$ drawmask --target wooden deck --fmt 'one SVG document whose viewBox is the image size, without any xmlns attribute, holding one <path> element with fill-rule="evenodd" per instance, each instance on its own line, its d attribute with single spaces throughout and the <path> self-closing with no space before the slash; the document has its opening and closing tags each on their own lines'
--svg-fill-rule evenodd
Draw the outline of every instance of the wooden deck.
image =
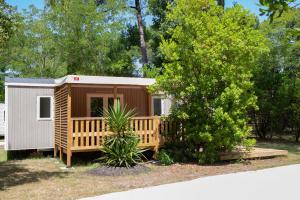
<svg viewBox="0 0 300 200">
<path fill-rule="evenodd" d="M 264 158 L 281 156 L 286 156 L 288 153 L 288 151 L 284 150 L 271 149 L 261 148 L 253 148 L 250 152 L 245 150 L 241 151 L 225 152 L 220 154 L 220 160 L 222 161 L 242 159 L 247 159 Z"/>
</svg>

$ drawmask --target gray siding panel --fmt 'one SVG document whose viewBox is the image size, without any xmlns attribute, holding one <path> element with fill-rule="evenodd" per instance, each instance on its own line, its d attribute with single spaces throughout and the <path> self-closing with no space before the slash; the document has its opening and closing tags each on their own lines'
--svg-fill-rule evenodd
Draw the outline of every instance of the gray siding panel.
<svg viewBox="0 0 300 200">
<path fill-rule="evenodd" d="M 54 88 L 28 87 L 8 87 L 8 96 L 7 94 L 8 107 L 7 111 L 8 117 L 8 136 L 7 140 L 8 146 L 8 150 L 35 149 L 53 148 L 54 136 L 54 120 L 45 120 L 41 121 L 37 120 L 37 96 L 51 96 L 54 98 Z"/>
</svg>

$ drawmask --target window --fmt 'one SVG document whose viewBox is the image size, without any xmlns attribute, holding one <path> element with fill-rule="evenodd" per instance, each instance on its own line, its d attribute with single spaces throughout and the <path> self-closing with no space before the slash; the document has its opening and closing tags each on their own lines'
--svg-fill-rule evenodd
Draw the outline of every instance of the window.
<svg viewBox="0 0 300 200">
<path fill-rule="evenodd" d="M 103 104 L 104 106 L 103 98 L 101 97 L 91 97 L 91 105 L 90 103 L 91 107 L 90 116 L 93 117 L 102 117 L 103 115 Z"/>
<path fill-rule="evenodd" d="M 108 109 L 109 109 L 115 106 L 115 103 L 119 102 L 120 104 L 120 97 L 116 98 L 116 102 L 115 99 L 113 97 L 109 97 L 108 100 Z"/>
<path fill-rule="evenodd" d="M 153 101 L 153 112 L 154 116 L 161 116 L 162 114 L 162 99 L 158 98 L 154 98 Z"/>
<path fill-rule="evenodd" d="M 164 100 L 162 96 L 153 96 L 152 99 L 152 115 L 156 116 L 160 116 L 165 114 L 164 111 Z"/>
<path fill-rule="evenodd" d="M 109 109 L 109 108 L 114 106 L 116 102 L 120 102 L 121 106 L 123 102 L 123 95 L 117 95 L 117 97 L 118 98 L 114 99 L 113 94 L 87 94 L 87 113 L 88 117 L 103 117 L 104 115 L 104 111 Z"/>
<path fill-rule="evenodd" d="M 50 96 L 39 96 L 37 99 L 37 116 L 38 120 L 51 120 L 52 118 L 52 97 Z"/>
<path fill-rule="evenodd" d="M 113 108 L 114 104 L 114 98 L 113 97 L 109 97 L 108 100 L 108 109 Z"/>
</svg>

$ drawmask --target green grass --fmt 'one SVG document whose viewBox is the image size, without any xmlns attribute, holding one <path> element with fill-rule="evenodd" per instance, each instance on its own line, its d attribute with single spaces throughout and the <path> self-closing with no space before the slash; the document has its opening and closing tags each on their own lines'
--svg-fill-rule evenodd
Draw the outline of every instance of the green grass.
<svg viewBox="0 0 300 200">
<path fill-rule="evenodd" d="M 293 163 L 296 162 L 300 162 L 300 143 L 298 143 L 286 140 L 280 139 L 275 139 L 271 140 L 267 140 L 263 141 L 259 140 L 257 142 L 256 147 L 265 148 L 269 148 L 282 150 L 286 150 L 289 152 L 287 157 L 289 162 Z"/>
<path fill-rule="evenodd" d="M 7 152 L 6 151 L 1 149 L 0 152 L 0 162 L 3 162 L 7 160 Z"/>
</svg>

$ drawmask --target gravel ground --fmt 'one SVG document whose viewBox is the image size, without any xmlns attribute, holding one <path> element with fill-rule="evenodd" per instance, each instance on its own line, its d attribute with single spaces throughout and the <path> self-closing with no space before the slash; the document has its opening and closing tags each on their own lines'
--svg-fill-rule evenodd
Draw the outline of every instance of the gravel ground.
<svg viewBox="0 0 300 200">
<path fill-rule="evenodd" d="M 87 172 L 87 173 L 91 175 L 102 176 L 117 176 L 132 175 L 136 175 L 142 173 L 144 173 L 150 171 L 150 168 L 143 165 L 137 165 L 131 168 L 121 167 L 112 167 L 102 166 L 95 169 L 93 169 Z"/>
</svg>

